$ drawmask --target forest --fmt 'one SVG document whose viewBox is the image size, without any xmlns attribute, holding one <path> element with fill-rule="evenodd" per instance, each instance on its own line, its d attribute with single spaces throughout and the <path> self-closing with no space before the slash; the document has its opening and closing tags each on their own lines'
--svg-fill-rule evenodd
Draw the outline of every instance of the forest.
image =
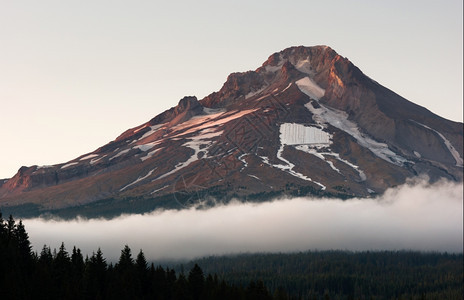
<svg viewBox="0 0 464 300">
<path fill-rule="evenodd" d="M 248 254 L 202 258 L 182 264 L 166 266 L 147 261 L 142 250 L 135 256 L 128 245 L 123 246 L 118 262 L 108 262 L 99 248 L 91 255 L 85 255 L 75 246 L 68 252 L 64 244 L 56 250 L 44 245 L 39 254 L 33 250 L 23 221 L 16 222 L 11 215 L 5 221 L 0 212 L 0 292 L 3 299 L 208 299 L 395 299 L 463 299 L 463 254 L 426 253 L 403 251 L 364 252 L 330 251 L 321 251 L 286 254 Z"/>
</svg>

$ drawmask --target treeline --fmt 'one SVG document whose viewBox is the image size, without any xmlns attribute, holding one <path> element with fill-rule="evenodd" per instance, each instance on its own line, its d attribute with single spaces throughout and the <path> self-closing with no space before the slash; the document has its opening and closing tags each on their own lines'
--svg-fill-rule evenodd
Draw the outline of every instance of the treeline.
<svg viewBox="0 0 464 300">
<path fill-rule="evenodd" d="M 148 263 L 141 249 L 134 258 L 128 245 L 123 248 L 119 260 L 114 264 L 108 263 L 99 249 L 89 257 L 84 258 L 80 250 L 74 247 L 69 253 L 64 244 L 56 251 L 45 245 L 39 253 L 32 252 L 28 235 L 22 222 L 16 223 L 12 216 L 5 221 L 0 214 L 0 294 L 2 299 L 190 299 L 377 299 L 463 299 L 463 254 L 451 254 L 407 252 L 364 252 L 358 253 L 338 251 L 309 252 L 290 254 L 249 254 L 230 256 L 211 257 L 193 261 L 182 266 L 163 267 Z M 189 270 L 186 275 L 184 268 Z"/>
<path fill-rule="evenodd" d="M 200 264 L 205 272 L 213 272 L 231 284 L 242 285 L 254 280 L 262 280 L 265 286 L 271 291 L 281 288 L 290 296 L 299 299 L 456 299 L 464 299 L 463 290 L 464 275 L 463 270 L 463 254 L 431 253 L 426 253 L 407 251 L 358 252 L 340 251 L 310 251 L 291 254 L 244 254 L 232 256 L 222 256 L 197 259 L 183 266 L 188 268 L 195 264 Z"/>
<path fill-rule="evenodd" d="M 231 285 L 220 279 L 215 275 L 205 275 L 199 265 L 194 265 L 188 274 L 178 273 L 172 269 L 148 264 L 141 249 L 134 260 L 131 250 L 127 244 L 122 251 L 118 262 L 114 264 L 107 262 L 100 249 L 90 257 L 84 258 L 80 250 L 75 246 L 69 254 L 63 243 L 58 250 L 51 251 L 50 247 L 44 246 L 39 254 L 32 252 L 28 235 L 22 222 L 16 223 L 12 216 L 5 221 L 0 213 L 0 299 L 182 299 L 288 299 L 287 295 L 281 291 L 276 294 L 278 298 L 272 296 L 261 281 L 251 281 L 245 286 Z"/>
</svg>

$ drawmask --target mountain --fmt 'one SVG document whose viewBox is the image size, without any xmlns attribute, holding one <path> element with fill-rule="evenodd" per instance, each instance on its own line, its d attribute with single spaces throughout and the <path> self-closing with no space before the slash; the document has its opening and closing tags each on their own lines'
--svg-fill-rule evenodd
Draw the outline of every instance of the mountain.
<svg viewBox="0 0 464 300">
<path fill-rule="evenodd" d="M 68 162 L 50 166 L 21 167 L 14 177 L 0 181 L 0 205 L 2 210 L 15 210 L 21 214 L 57 213 L 66 214 L 102 215 L 133 211 L 144 212 L 157 208 L 187 207 L 200 204 L 210 205 L 217 201 L 228 201 L 233 198 L 249 201 L 260 201 L 281 195 L 297 196 L 310 194 L 320 196 L 348 198 L 356 196 L 366 197 L 384 192 L 387 188 L 405 183 L 410 178 L 425 174 L 433 181 L 443 179 L 463 181 L 463 123 L 446 120 L 396 94 L 365 75 L 359 68 L 327 46 L 310 47 L 293 47 L 274 54 L 257 70 L 230 74 L 221 89 L 200 100 L 193 96 L 185 97 L 174 107 L 158 115 L 146 123 L 126 131 L 110 143 Z"/>
</svg>

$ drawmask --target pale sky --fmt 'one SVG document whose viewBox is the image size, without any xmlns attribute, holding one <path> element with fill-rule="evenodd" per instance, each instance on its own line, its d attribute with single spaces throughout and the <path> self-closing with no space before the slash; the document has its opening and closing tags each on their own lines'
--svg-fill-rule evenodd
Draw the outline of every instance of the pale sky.
<svg viewBox="0 0 464 300">
<path fill-rule="evenodd" d="M 463 122 L 463 0 L 421 1 L 386 1 L 364 0 L 340 1 L 218 1 L 124 1 L 0 0 L 0 178 L 11 178 L 21 166 L 44 165 L 62 163 L 94 150 L 112 140 L 125 130 L 143 123 L 176 104 L 184 95 L 195 95 L 200 99 L 220 88 L 230 73 L 256 69 L 273 53 L 291 46 L 327 45 L 349 59 L 367 75 L 393 91 L 445 118 Z"/>
</svg>

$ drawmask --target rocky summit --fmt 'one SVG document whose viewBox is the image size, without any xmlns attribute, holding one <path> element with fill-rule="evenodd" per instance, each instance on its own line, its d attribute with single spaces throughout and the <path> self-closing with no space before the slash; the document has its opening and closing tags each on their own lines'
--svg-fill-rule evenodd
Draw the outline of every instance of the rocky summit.
<svg viewBox="0 0 464 300">
<path fill-rule="evenodd" d="M 206 205 L 237 199 L 243 201 L 263 201 L 278 196 L 298 196 L 309 195 L 344 198 L 367 197 L 383 193 L 388 188 L 403 184 L 410 178 L 424 175 L 432 181 L 442 180 L 463 181 L 463 124 L 444 119 L 396 94 L 368 77 L 348 60 L 326 46 L 294 47 L 273 54 L 258 70 L 230 74 L 221 89 L 200 100 L 192 96 L 181 99 L 179 104 L 137 127 L 128 130 L 111 142 L 92 152 L 65 163 L 48 166 L 21 167 L 14 177 L 0 181 L 0 209 L 22 215 L 57 214 L 63 216 L 112 216 L 127 212 L 146 212 L 159 208 L 178 208 Z"/>
</svg>

